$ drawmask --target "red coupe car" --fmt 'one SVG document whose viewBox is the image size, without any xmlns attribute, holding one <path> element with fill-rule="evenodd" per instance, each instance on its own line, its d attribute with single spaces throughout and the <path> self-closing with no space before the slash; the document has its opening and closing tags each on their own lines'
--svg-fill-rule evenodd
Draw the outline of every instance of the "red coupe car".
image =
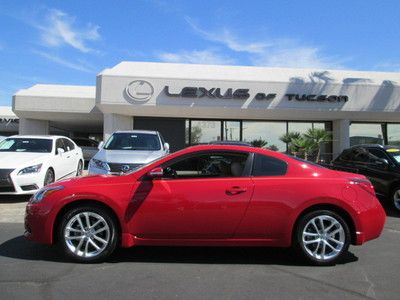
<svg viewBox="0 0 400 300">
<path fill-rule="evenodd" d="M 97 262 L 106 259 L 117 246 L 126 247 L 145 245 L 204 246 L 257 246 L 292 247 L 311 264 L 324 265 L 336 263 L 346 253 L 350 244 L 360 245 L 381 235 L 385 220 L 385 213 L 375 195 L 373 186 L 364 176 L 331 170 L 284 154 L 253 147 L 222 145 L 208 145 L 191 147 L 162 158 L 123 176 L 91 176 L 65 180 L 46 186 L 34 195 L 26 206 L 25 235 L 28 239 L 47 244 L 59 244 L 67 256 L 82 262 Z"/>
</svg>

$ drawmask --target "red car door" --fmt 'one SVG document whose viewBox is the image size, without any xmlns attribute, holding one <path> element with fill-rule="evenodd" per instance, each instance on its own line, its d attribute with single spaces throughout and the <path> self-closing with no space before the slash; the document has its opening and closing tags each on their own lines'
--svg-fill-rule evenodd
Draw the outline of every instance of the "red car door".
<svg viewBox="0 0 400 300">
<path fill-rule="evenodd" d="M 253 190 L 253 184 L 249 176 L 246 176 L 246 167 L 249 163 L 249 154 L 240 152 L 231 153 L 215 152 L 200 153 L 181 158 L 163 165 L 164 171 L 164 178 L 139 182 L 135 193 L 139 196 L 140 205 L 131 217 L 130 224 L 132 233 L 141 238 L 166 239 L 206 239 L 229 238 L 233 236 L 247 209 Z"/>
</svg>

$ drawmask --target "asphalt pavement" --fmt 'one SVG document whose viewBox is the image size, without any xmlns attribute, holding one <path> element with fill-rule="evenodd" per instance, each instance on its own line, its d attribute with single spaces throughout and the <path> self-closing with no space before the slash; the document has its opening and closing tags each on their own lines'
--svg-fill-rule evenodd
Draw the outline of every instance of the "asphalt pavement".
<svg viewBox="0 0 400 300">
<path fill-rule="evenodd" d="M 119 249 L 108 262 L 99 264 L 76 264 L 65 260 L 55 247 L 37 244 L 23 239 L 23 211 L 28 198 L 10 197 L 0 197 L 0 294 L 2 299 L 112 299 L 280 299 L 400 299 L 400 214 L 386 207 L 388 216 L 383 235 L 378 239 L 359 247 L 350 247 L 350 253 L 343 263 L 330 267 L 314 267 L 305 265 L 299 261 L 287 249 L 262 248 L 146 247 Z"/>
</svg>

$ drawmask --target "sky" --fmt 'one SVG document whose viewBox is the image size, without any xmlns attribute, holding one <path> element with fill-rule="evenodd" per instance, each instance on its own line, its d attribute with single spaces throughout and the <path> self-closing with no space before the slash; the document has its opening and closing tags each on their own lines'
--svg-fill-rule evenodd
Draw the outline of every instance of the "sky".
<svg viewBox="0 0 400 300">
<path fill-rule="evenodd" d="M 11 105 L 12 96 L 17 90 L 41 83 L 50 84 L 95 85 L 96 74 L 123 61 L 142 61 L 259 66 L 302 68 L 359 70 L 400 72 L 400 1 L 390 0 L 285 1 L 255 0 L 242 1 L 230 0 L 208 1 L 153 0 L 109 1 L 25 1 L 0 1 L 0 105 Z"/>
</svg>

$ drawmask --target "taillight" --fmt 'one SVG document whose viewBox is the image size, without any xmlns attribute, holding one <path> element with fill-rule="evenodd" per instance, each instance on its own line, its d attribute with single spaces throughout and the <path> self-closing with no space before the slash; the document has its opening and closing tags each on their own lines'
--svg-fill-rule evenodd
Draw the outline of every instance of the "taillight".
<svg viewBox="0 0 400 300">
<path fill-rule="evenodd" d="M 368 179 L 358 178 L 352 178 L 354 179 L 350 179 L 349 183 L 352 185 L 356 185 L 363 189 L 369 193 L 375 196 L 375 192 L 374 187 Z"/>
</svg>

